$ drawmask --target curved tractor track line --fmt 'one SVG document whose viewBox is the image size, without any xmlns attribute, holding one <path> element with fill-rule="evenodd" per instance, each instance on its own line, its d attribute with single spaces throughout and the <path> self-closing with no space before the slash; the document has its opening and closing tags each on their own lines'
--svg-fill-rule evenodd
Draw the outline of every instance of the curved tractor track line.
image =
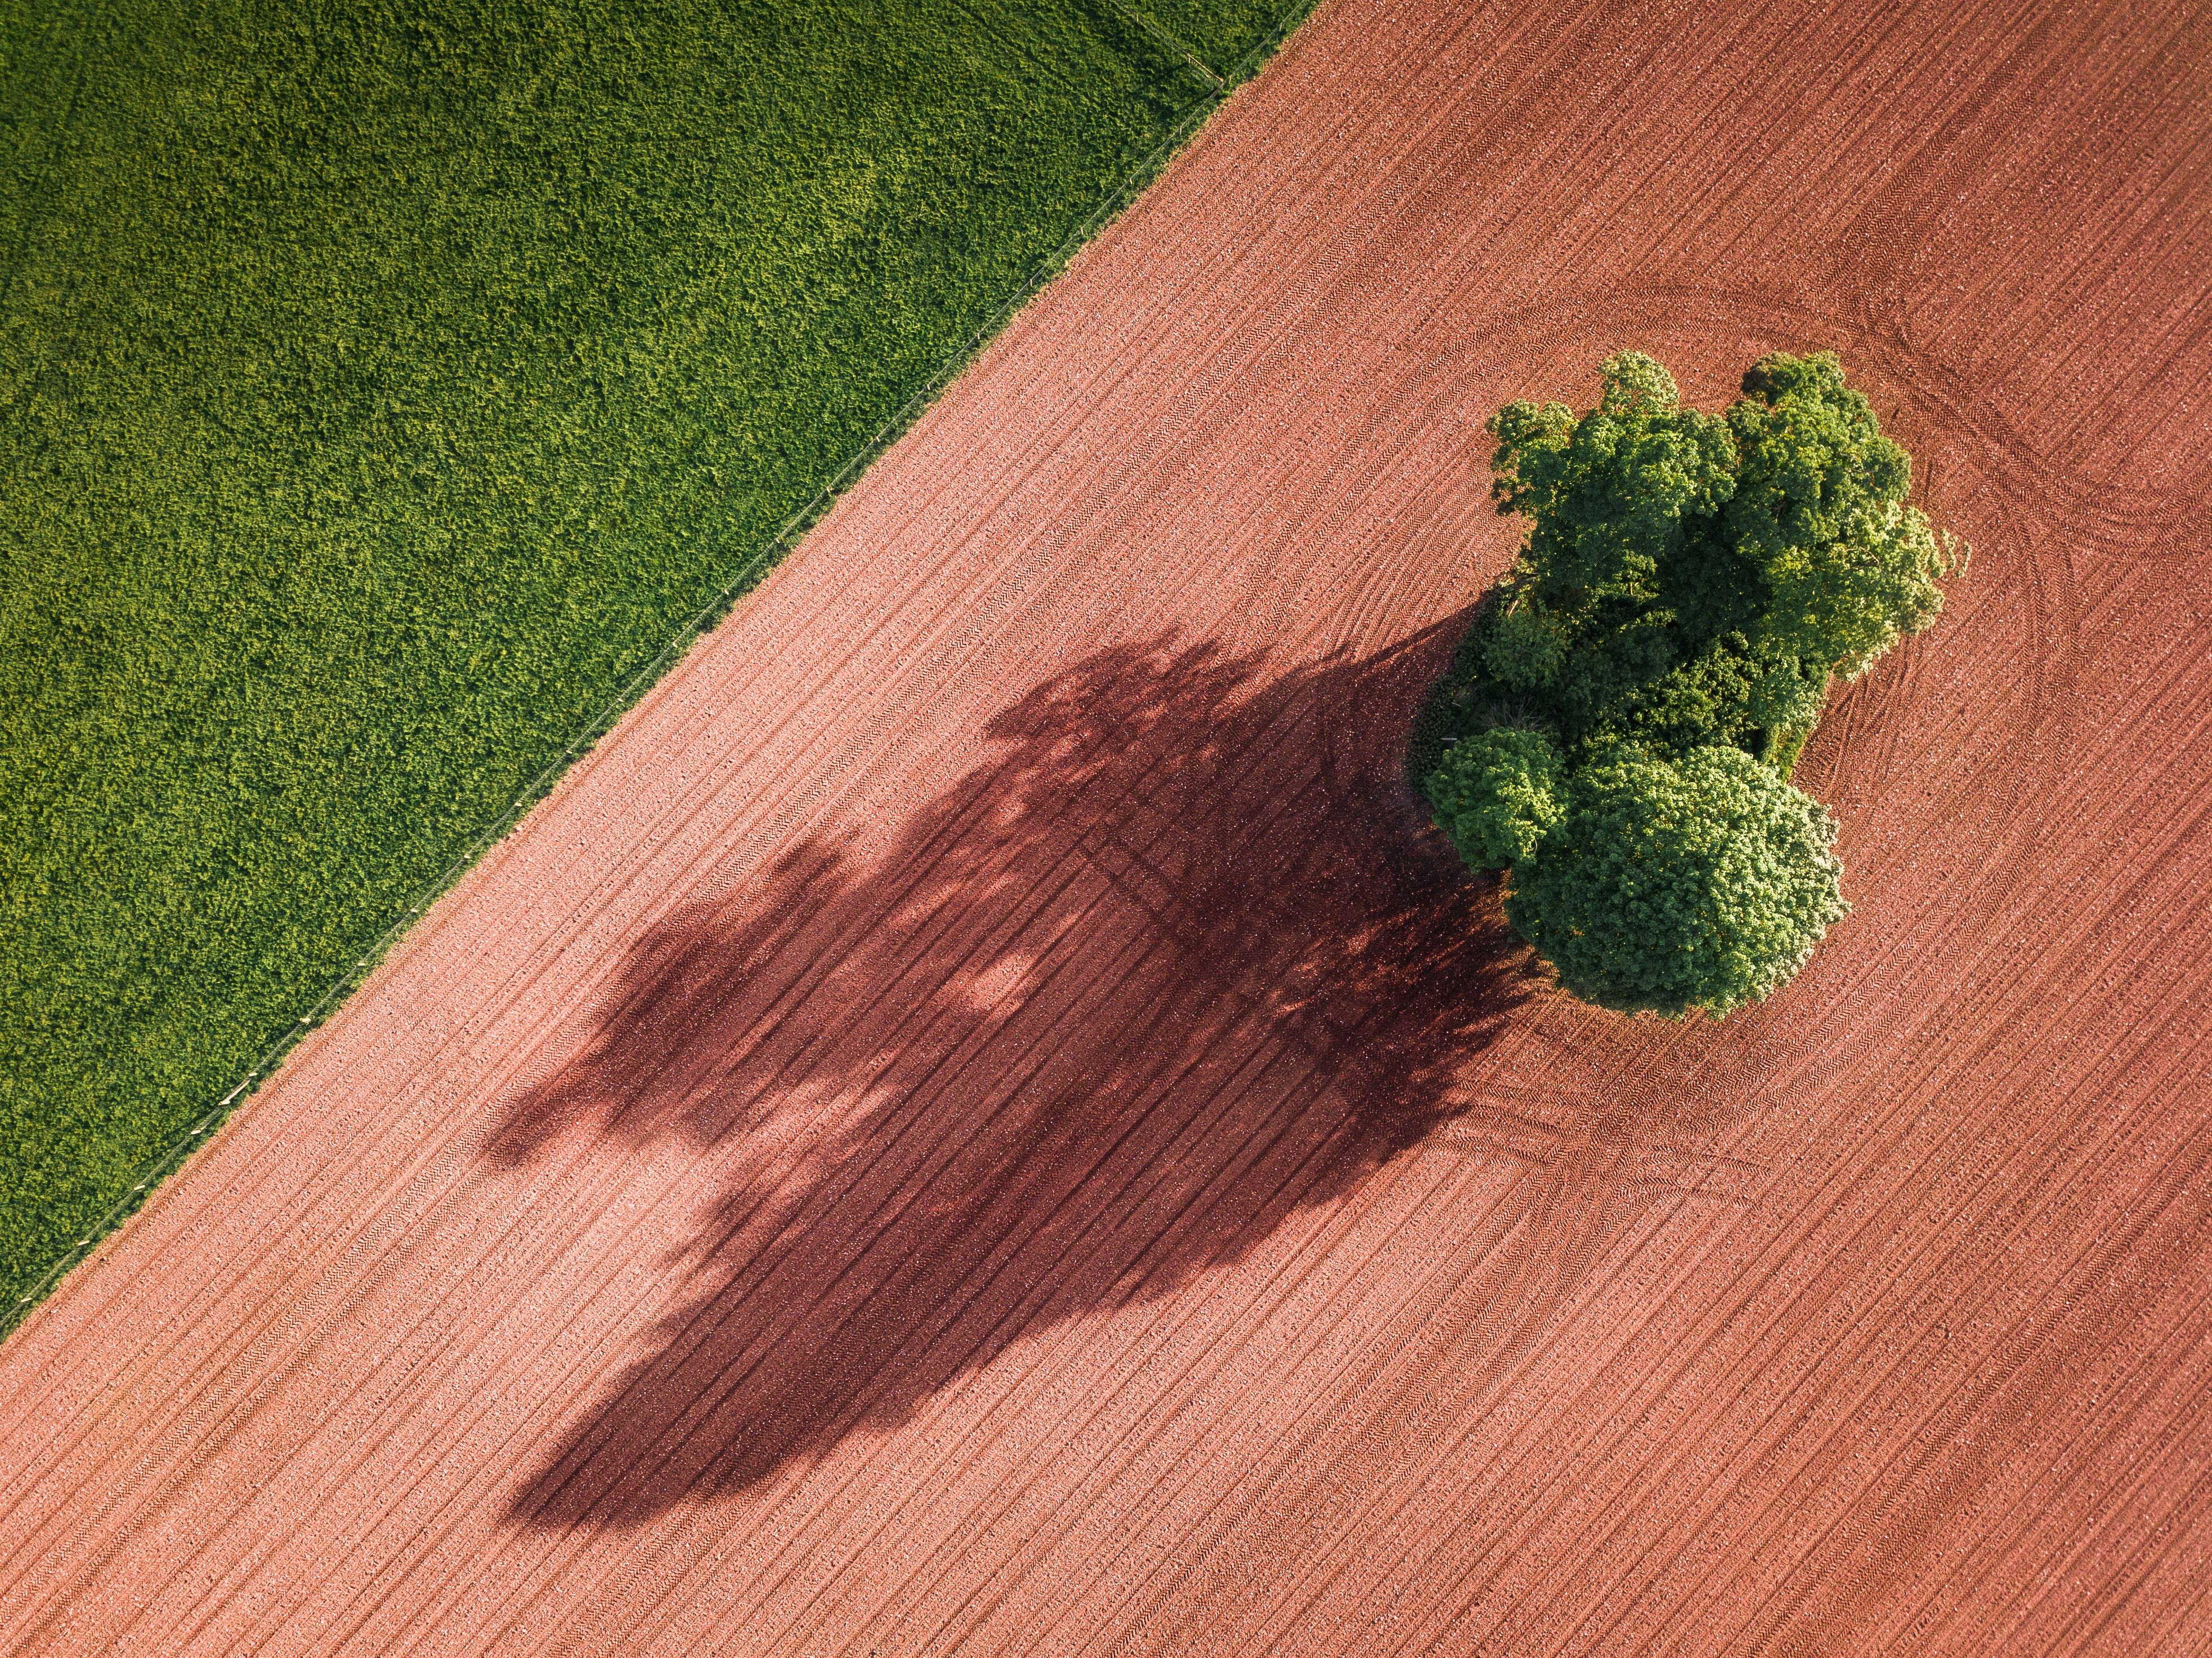
<svg viewBox="0 0 2212 1658">
<path fill-rule="evenodd" d="M 2008 4 L 1512 7 L 1336 0 L 981 357 L 775 574 L 451 894 L 260 1095 L 0 1350 L 0 1649 L 27 1654 L 1331 1654 L 2138 1653 L 2210 1645 L 2212 1296 L 2212 762 L 2203 386 L 2212 376 L 2212 27 L 2200 9 Z M 1978 550 L 1942 622 L 1841 696 L 1798 773 L 1840 815 L 1853 910 L 1787 992 L 1722 1024 L 1616 1019 L 1558 997 L 1428 826 L 1399 768 L 1407 723 L 1512 541 L 1487 504 L 1482 417 L 1514 397 L 1587 398 L 1603 355 L 1652 349 L 1711 408 L 1761 351 L 1834 347 L 1918 459 L 1919 498 Z"/>
</svg>

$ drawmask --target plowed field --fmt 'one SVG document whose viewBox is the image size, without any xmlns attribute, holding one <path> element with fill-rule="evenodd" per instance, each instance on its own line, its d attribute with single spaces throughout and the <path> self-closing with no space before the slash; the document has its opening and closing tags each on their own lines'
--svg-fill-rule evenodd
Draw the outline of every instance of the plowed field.
<svg viewBox="0 0 2212 1658">
<path fill-rule="evenodd" d="M 2205 386 L 2212 379 L 2212 27 L 2185 8 L 1342 4 L 1328 7 L 1131 213 L 1015 325 L 784 568 L 422 924 L 364 991 L 0 1355 L 0 1647 L 30 1653 L 1448 1654 L 2185 1652 L 2212 1643 L 2212 850 Z M 1839 813 L 1853 912 L 1787 993 L 1723 1024 L 1620 1021 L 1547 993 L 1419 813 L 1395 765 L 1409 715 L 1513 533 L 1486 510 L 1480 419 L 1514 396 L 1589 396 L 1597 359 L 1623 344 L 1656 353 L 1710 408 L 1762 350 L 1834 346 L 1918 458 L 1926 504 L 1978 550 L 1942 623 L 1850 689 L 1798 774 Z"/>
</svg>

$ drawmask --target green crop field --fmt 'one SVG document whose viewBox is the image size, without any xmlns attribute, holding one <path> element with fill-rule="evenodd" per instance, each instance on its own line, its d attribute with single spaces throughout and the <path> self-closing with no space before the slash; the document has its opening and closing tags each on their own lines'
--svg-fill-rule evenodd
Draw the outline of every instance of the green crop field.
<svg viewBox="0 0 2212 1658">
<path fill-rule="evenodd" d="M 706 0 L 637 7 L 500 0 L 0 3 L 0 1278 L 8 1309 L 130 1188 L 133 1171 L 217 1100 L 599 710 L 1188 115 L 1208 88 L 1180 50 L 1220 73 L 1268 40 L 1281 0 Z"/>
</svg>

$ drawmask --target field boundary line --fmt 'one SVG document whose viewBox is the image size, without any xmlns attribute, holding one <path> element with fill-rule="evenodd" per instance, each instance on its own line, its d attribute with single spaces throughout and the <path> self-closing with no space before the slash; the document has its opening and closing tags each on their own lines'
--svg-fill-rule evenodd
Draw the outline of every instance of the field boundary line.
<svg viewBox="0 0 2212 1658">
<path fill-rule="evenodd" d="M 258 1056 L 234 1087 L 125 1178 L 133 1183 L 10 1306 L 0 1309 L 0 1341 L 13 1333 L 68 1275 L 133 1215 L 279 1066 L 301 1040 L 324 1023 L 362 985 L 419 918 L 550 793 L 574 763 L 586 754 L 820 522 L 860 475 L 898 440 L 1028 302 L 1157 178 L 1190 138 L 1320 3 L 1320 0 L 1287 0 L 1255 45 L 1221 76 L 1119 0 L 1109 3 L 1163 49 L 1206 76 L 1214 87 L 1177 114 L 1163 138 L 1092 206 L 1046 258 L 944 358 L 936 370 L 752 553 L 744 557 L 720 588 L 485 825 L 441 871 L 416 890 L 409 905 L 344 973 Z"/>
</svg>

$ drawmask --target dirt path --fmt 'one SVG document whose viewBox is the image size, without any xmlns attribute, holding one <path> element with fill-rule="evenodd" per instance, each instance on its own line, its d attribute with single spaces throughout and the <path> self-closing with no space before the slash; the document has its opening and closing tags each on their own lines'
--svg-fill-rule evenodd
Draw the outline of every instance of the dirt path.
<svg viewBox="0 0 2212 1658">
<path fill-rule="evenodd" d="M 425 922 L 365 992 L 0 1354 L 0 1649 L 43 1653 L 1418 1654 L 2148 1653 L 2212 1643 L 2212 1143 L 2207 382 L 2212 380 L 2212 27 L 2184 9 L 1468 7 L 1342 1 L 1324 11 L 1156 191 L 1016 325 L 786 567 Z M 1588 396 L 1599 356 L 1627 343 L 1660 354 L 1710 407 L 1761 350 L 1835 345 L 1918 455 L 1929 504 L 1979 549 L 1942 624 L 1854 689 L 1800 774 L 1839 810 L 1855 911 L 1784 996 L 1722 1027 L 1619 1022 L 1546 993 L 1393 776 L 1399 734 L 1510 531 L 1486 509 L 1480 418 L 1513 396 Z"/>
</svg>

